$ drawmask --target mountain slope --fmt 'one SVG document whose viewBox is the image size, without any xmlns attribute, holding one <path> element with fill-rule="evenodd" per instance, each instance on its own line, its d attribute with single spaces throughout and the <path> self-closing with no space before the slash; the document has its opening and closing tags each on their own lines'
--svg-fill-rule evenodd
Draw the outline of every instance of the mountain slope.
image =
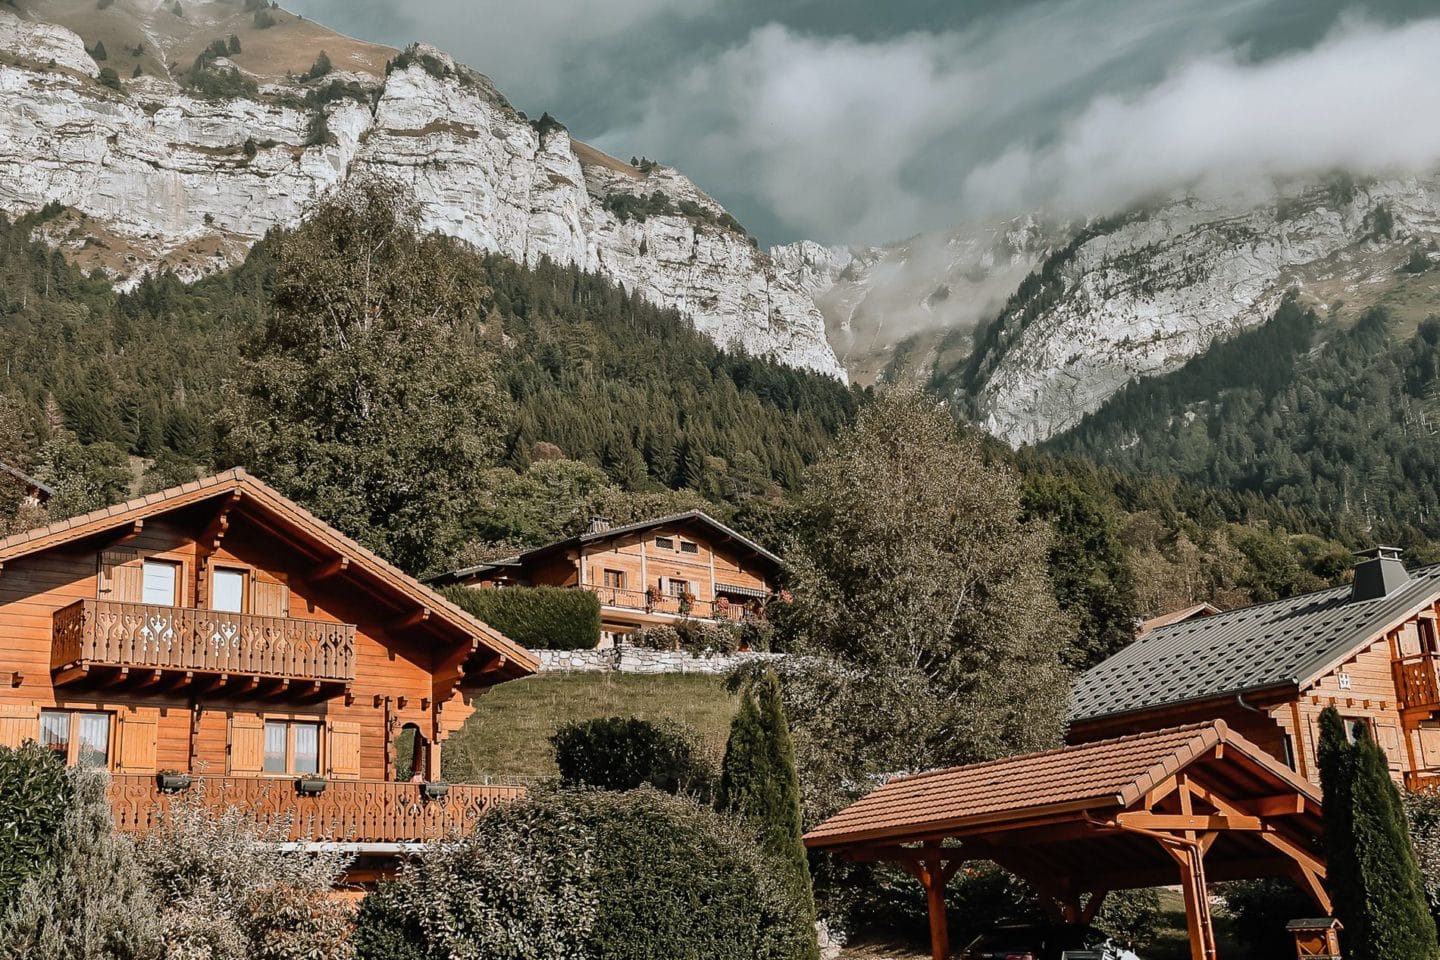
<svg viewBox="0 0 1440 960">
<path fill-rule="evenodd" d="M 386 48 L 357 43 L 262 4 L 253 13 L 225 0 L 183 4 L 178 17 L 172 0 L 114 0 L 101 10 L 22 0 L 17 13 L 0 6 L 0 166 L 26 175 L 0 178 L 0 210 L 18 214 L 59 203 L 72 213 L 49 223 L 45 238 L 64 247 L 83 267 L 102 269 L 122 286 L 161 266 L 194 278 L 235 263 L 267 229 L 295 223 L 309 202 L 350 175 L 368 170 L 412 184 L 428 226 L 527 264 L 547 259 L 603 274 L 659 306 L 677 308 L 717 343 L 843 378 L 812 300 L 759 252 L 722 208 L 674 170 L 659 166 L 631 167 L 575 141 L 549 117 L 533 123 L 514 110 L 486 79 L 428 47 L 385 60 Z M 333 44 L 341 51 L 323 77 L 292 77 L 300 63 Z M 107 58 L 97 63 L 93 40 L 45 19 L 47 13 L 97 33 Z M 109 86 L 95 79 L 113 62 Z M 232 31 L 241 49 L 229 52 Z M 259 30 L 262 14 L 275 22 Z"/>
</svg>

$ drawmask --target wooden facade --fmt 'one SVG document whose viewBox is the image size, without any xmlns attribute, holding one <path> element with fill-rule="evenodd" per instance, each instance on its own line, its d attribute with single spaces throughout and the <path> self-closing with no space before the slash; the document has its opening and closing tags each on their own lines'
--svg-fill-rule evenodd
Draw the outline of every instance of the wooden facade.
<svg viewBox="0 0 1440 960">
<path fill-rule="evenodd" d="M 34 739 L 72 762 L 110 769 L 117 821 L 123 828 L 143 829 L 170 800 L 159 788 L 158 774 L 188 774 L 215 804 L 239 804 L 264 819 L 290 820 L 293 838 L 379 843 L 432 839 L 468 825 L 483 809 L 514 792 L 499 788 L 452 786 L 443 798 L 429 799 L 423 782 L 439 780 L 443 745 L 473 711 L 473 700 L 495 683 L 534 672 L 534 656 L 241 471 L 234 471 L 0 541 L 0 743 L 11 745 Z M 395 738 L 407 726 L 418 732 L 415 757 L 396 757 Z M 301 777 L 325 781 L 317 795 L 298 790 Z M 395 783 L 396 771 L 414 768 L 417 782 Z"/>
<path fill-rule="evenodd" d="M 1440 786 L 1440 607 L 1440 581 L 1428 568 L 1405 581 L 1412 593 L 1393 614 L 1384 611 L 1371 625 L 1345 607 L 1352 603 L 1340 588 L 1339 604 L 1326 598 L 1316 602 L 1334 606 L 1337 616 L 1357 616 L 1356 634 L 1342 641 L 1328 661 L 1305 676 L 1284 679 L 1265 688 L 1224 690 L 1209 696 L 1072 720 L 1067 740 L 1076 744 L 1136 731 L 1220 719 L 1311 782 L 1319 783 L 1316 755 L 1321 711 L 1333 705 L 1347 721 L 1366 724 L 1386 753 L 1395 781 L 1415 789 Z M 1266 620 L 1254 632 L 1268 643 L 1281 620 Z M 1245 657 L 1243 635 L 1232 656 Z M 1207 615 L 1210 621 L 1225 614 Z"/>
<path fill-rule="evenodd" d="M 593 521 L 589 533 L 548 545 L 510 559 L 450 573 L 436 581 L 485 588 L 519 585 L 568 587 L 592 590 L 601 601 L 602 647 L 641 627 L 666 624 L 685 617 L 734 622 L 763 613 L 763 606 L 775 588 L 779 558 L 697 510 L 681 514 L 613 528 L 603 521 Z"/>
</svg>

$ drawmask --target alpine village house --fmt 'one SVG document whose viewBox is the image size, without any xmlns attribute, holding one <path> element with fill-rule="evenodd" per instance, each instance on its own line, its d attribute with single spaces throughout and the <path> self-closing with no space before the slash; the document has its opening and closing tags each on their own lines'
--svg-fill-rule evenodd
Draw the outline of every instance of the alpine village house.
<svg viewBox="0 0 1440 960">
<path fill-rule="evenodd" d="M 694 510 L 615 527 L 603 518 L 593 518 L 586 533 L 539 547 L 512 557 L 451 572 L 434 579 L 435 584 L 461 584 L 475 588 L 502 588 L 508 586 L 550 586 L 586 589 L 596 592 L 601 604 L 601 646 L 607 646 L 639 628 L 667 624 L 687 617 L 731 621 L 757 615 L 773 592 L 781 562 L 778 556 L 702 512 Z"/>
<path fill-rule="evenodd" d="M 121 829 L 142 830 L 185 790 L 203 789 L 203 803 L 244 808 L 264 820 L 289 823 L 290 840 L 346 842 L 358 856 L 352 880 L 385 868 L 402 847 L 464 830 L 489 807 L 516 795 L 518 788 L 442 784 L 440 778 L 442 745 L 473 711 L 473 699 L 498 682 L 531 674 L 538 664 L 533 655 L 239 469 L 0 540 L 0 743 L 13 746 L 32 739 L 72 764 L 108 768 L 116 823 Z M 411 756 L 396 757 L 396 737 L 408 727 L 415 732 Z"/>
<path fill-rule="evenodd" d="M 1073 691 L 1068 742 L 1078 745 L 1128 733 L 1219 719 L 1309 781 L 1319 783 L 1316 759 L 1319 713 L 1333 704 L 1350 725 L 1365 724 L 1386 752 L 1394 779 L 1415 790 L 1440 785 L 1440 652 L 1440 565 L 1408 571 L 1394 548 L 1369 550 L 1355 569 L 1352 584 L 1224 612 L 1193 607 L 1171 623 L 1153 626 L 1127 647 L 1081 676 Z"/>
</svg>

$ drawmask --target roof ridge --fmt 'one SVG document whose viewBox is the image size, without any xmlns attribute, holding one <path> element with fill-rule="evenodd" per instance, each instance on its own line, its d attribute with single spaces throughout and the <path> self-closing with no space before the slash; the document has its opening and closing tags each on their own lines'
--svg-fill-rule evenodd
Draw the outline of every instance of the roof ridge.
<svg viewBox="0 0 1440 960">
<path fill-rule="evenodd" d="M 1032 759 L 1056 755 L 1077 750 L 1108 746 L 1130 741 L 1154 739 L 1187 731 L 1197 731 L 1214 728 L 1216 724 L 1224 721 L 1204 721 L 1145 731 L 1140 731 L 1102 740 L 1088 741 L 1076 744 L 1066 744 L 1044 750 L 1001 757 L 965 764 L 957 764 L 932 770 L 897 776 L 889 780 L 885 784 L 908 782 L 949 773 L 962 769 L 973 770 L 1010 762 L 1019 758 Z"/>
</svg>

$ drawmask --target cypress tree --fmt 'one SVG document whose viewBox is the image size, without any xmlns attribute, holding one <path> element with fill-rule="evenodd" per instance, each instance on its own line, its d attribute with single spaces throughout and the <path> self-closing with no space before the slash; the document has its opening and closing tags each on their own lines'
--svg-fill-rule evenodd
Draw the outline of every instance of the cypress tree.
<svg viewBox="0 0 1440 960">
<path fill-rule="evenodd" d="M 773 674 L 768 674 L 743 696 L 741 706 L 732 724 L 723 763 L 716 803 L 720 810 L 735 813 L 746 819 L 759 835 L 763 849 L 785 865 L 788 885 L 812 922 L 815 912 L 808 861 L 803 843 L 799 782 L 793 747 L 777 681 Z M 807 952 L 794 960 L 813 960 L 819 955 L 815 940 L 807 938 Z"/>
<path fill-rule="evenodd" d="M 1440 951 L 1398 791 L 1390 775 L 1386 756 L 1364 725 L 1356 725 L 1354 745 L 1347 741 L 1343 721 L 1332 707 L 1322 714 L 1319 762 L 1324 796 L 1329 884 L 1338 916 L 1345 926 L 1347 955 L 1355 960 L 1438 960 Z"/>
</svg>

